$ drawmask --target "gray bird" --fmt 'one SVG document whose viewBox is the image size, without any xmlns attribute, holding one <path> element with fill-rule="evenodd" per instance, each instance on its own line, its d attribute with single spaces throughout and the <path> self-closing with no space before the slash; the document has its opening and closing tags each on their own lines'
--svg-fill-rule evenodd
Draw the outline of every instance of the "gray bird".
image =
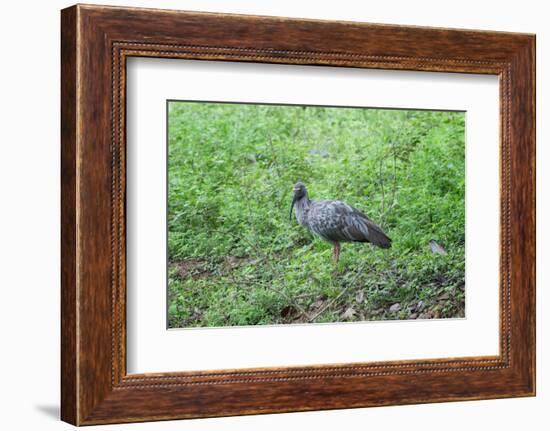
<svg viewBox="0 0 550 431">
<path fill-rule="evenodd" d="M 340 242 L 368 242 L 383 249 L 391 247 L 391 240 L 378 225 L 357 209 L 339 200 L 327 200 L 317 201 L 309 199 L 306 187 L 301 181 L 294 185 L 294 193 L 289 216 L 291 218 L 294 206 L 297 220 L 299 224 L 309 229 L 312 233 L 333 244 L 333 258 L 337 264 L 341 250 Z"/>
</svg>

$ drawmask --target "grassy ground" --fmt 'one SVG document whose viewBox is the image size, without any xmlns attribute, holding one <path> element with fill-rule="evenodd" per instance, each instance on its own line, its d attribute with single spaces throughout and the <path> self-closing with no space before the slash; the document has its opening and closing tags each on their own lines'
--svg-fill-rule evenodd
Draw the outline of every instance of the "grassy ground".
<svg viewBox="0 0 550 431">
<path fill-rule="evenodd" d="M 169 111 L 169 173 L 168 220 L 169 266 L 168 271 L 169 327 L 250 325 L 310 322 L 464 317 L 465 238 L 464 233 L 464 113 L 365 109 L 354 109 L 170 102 Z M 331 263 L 331 246 L 312 235 L 288 217 L 293 185 L 298 179 L 305 183 L 312 199 L 341 199 L 363 211 L 384 228 L 393 241 L 392 249 L 382 250 L 367 244 L 344 243 L 338 267 Z M 432 252 L 428 243 L 433 239 L 445 247 L 446 255 Z"/>
</svg>

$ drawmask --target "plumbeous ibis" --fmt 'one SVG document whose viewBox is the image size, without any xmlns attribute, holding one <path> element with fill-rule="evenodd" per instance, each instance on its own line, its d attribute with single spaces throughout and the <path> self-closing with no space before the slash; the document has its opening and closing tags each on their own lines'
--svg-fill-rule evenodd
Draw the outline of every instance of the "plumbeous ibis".
<svg viewBox="0 0 550 431">
<path fill-rule="evenodd" d="M 293 208 L 295 208 L 296 217 L 299 223 L 316 235 L 333 244 L 333 258 L 337 263 L 340 255 L 340 242 L 367 242 L 382 248 L 391 248 L 391 240 L 378 225 L 360 211 L 352 206 L 338 200 L 322 200 L 318 201 L 309 199 L 306 187 L 303 183 L 299 182 L 294 185 L 294 193 L 289 216 L 291 218 Z"/>
</svg>

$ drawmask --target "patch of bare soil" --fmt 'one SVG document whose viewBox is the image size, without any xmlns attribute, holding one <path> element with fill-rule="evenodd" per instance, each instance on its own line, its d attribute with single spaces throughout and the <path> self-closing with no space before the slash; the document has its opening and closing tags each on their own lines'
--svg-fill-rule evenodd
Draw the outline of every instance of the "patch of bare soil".
<svg viewBox="0 0 550 431">
<path fill-rule="evenodd" d="M 194 280 L 218 276 L 224 272 L 228 272 L 243 266 L 254 264 L 258 260 L 247 256 L 243 257 L 239 256 L 226 256 L 220 261 L 213 261 L 206 258 L 191 258 L 181 261 L 176 261 L 169 264 L 170 268 L 176 268 L 180 279 L 184 280 L 191 276 Z"/>
<path fill-rule="evenodd" d="M 209 273 L 209 262 L 207 259 L 199 258 L 191 258 L 183 261 L 173 262 L 169 265 L 173 268 L 177 268 L 178 273 L 179 277 L 183 280 L 190 276 L 194 279 L 198 279 L 208 277 Z"/>
</svg>

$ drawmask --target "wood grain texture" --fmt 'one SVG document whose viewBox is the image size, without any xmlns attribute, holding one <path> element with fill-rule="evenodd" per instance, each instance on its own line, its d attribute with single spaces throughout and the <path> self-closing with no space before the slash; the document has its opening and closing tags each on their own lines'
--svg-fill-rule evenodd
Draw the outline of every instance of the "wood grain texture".
<svg viewBox="0 0 550 431">
<path fill-rule="evenodd" d="M 61 339 L 61 417 L 66 421 L 73 423 L 77 422 L 78 399 L 77 390 L 77 314 L 76 279 L 76 214 L 77 210 L 76 201 L 76 101 L 77 75 L 76 68 L 77 60 L 76 39 L 77 29 L 76 8 L 71 8 L 62 15 L 61 28 L 61 253 L 62 257 L 61 276 L 61 310 L 62 316 Z"/>
<path fill-rule="evenodd" d="M 62 420 L 78 425 L 198 417 L 328 409 L 533 395 L 535 388 L 535 202 L 534 84 L 535 40 L 533 35 L 230 15 L 78 5 L 62 11 Z M 126 58 L 136 56 L 369 68 L 495 74 L 500 77 L 501 131 L 501 177 L 500 354 L 495 357 L 444 358 L 430 360 L 255 369 L 127 375 L 125 342 L 126 272 L 125 250 Z"/>
</svg>

